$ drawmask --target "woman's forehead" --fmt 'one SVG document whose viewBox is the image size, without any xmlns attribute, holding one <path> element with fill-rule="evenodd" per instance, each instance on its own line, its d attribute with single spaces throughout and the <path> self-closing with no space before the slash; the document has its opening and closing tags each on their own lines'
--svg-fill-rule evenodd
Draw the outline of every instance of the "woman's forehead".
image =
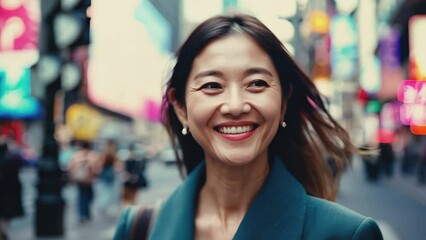
<svg viewBox="0 0 426 240">
<path fill-rule="evenodd" d="M 274 68 L 272 61 L 266 51 L 261 48 L 257 42 L 250 37 L 244 34 L 233 34 L 213 41 L 206 46 L 195 58 L 192 66 L 192 70 L 201 68 L 216 67 L 231 67 L 253 65 L 257 65 L 269 68 Z"/>
</svg>

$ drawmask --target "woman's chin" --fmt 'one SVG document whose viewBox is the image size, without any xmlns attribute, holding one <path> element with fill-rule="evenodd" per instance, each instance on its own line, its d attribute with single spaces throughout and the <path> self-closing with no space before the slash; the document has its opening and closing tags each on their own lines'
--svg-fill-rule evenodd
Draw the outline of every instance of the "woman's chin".
<svg viewBox="0 0 426 240">
<path fill-rule="evenodd" d="M 220 161 L 231 167 L 234 167 L 247 165 L 253 162 L 254 161 L 254 157 L 252 156 L 243 156 L 240 154 L 236 155 L 238 156 L 228 156 Z"/>
</svg>

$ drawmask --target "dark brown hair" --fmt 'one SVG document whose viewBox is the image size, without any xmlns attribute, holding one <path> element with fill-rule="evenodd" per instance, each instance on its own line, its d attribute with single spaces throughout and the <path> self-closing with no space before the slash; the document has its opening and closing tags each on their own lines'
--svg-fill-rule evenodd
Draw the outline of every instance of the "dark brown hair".
<svg viewBox="0 0 426 240">
<path fill-rule="evenodd" d="M 357 150 L 352 144 L 346 131 L 330 116 L 316 87 L 309 78 L 294 61 L 278 38 L 262 23 L 253 16 L 240 14 L 229 16 L 217 16 L 204 21 L 193 31 L 177 53 L 177 60 L 167 85 L 162 104 L 162 121 L 171 137 L 172 144 L 175 149 L 181 171 L 188 175 L 204 157 L 203 150 L 190 134 L 185 136 L 180 134 L 182 126 L 167 95 L 169 89 L 175 89 L 174 95 L 176 101 L 185 106 L 185 89 L 194 59 L 206 45 L 225 36 L 237 33 L 245 34 L 255 40 L 259 45 L 270 57 L 278 73 L 281 83 L 283 98 L 287 100 L 287 109 L 284 120 L 287 124 L 288 128 L 279 128 L 277 133 L 269 147 L 269 156 L 279 156 L 293 175 L 303 184 L 307 192 L 311 195 L 332 200 L 336 197 L 337 188 L 336 179 L 339 179 L 344 166 L 351 161 L 352 153 Z M 325 156 L 329 157 L 336 169 L 335 179 Z M 182 150 L 180 155 L 178 149 Z"/>
</svg>

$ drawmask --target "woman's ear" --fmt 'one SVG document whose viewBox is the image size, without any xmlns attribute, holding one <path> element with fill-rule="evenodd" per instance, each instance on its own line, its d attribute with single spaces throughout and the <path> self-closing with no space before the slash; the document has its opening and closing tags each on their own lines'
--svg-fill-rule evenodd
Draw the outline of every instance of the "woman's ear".
<svg viewBox="0 0 426 240">
<path fill-rule="evenodd" d="M 187 116 L 186 107 L 177 101 L 175 97 L 175 88 L 173 88 L 168 90 L 167 95 L 170 102 L 171 104 L 172 102 L 173 107 L 178 118 L 182 125 L 187 126 L 188 126 L 187 121 Z"/>
</svg>

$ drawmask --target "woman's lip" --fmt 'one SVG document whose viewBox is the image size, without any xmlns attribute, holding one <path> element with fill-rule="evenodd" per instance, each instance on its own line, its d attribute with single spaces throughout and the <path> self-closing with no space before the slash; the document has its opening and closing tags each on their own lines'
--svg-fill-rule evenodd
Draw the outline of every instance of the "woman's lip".
<svg viewBox="0 0 426 240">
<path fill-rule="evenodd" d="M 256 129 L 255 127 L 252 131 L 246 132 L 235 134 L 227 134 L 219 132 L 218 132 L 221 137 L 227 140 L 232 141 L 241 141 L 249 138 L 255 133 Z"/>
<path fill-rule="evenodd" d="M 249 138 L 254 134 L 256 130 L 259 125 L 257 123 L 250 121 L 240 121 L 236 122 L 229 122 L 223 123 L 213 128 L 219 133 L 219 135 L 223 138 L 230 141 L 241 141 Z M 227 127 L 243 127 L 245 126 L 252 126 L 251 130 L 247 132 L 237 133 L 226 133 L 219 131 L 220 128 Z"/>
<path fill-rule="evenodd" d="M 226 127 L 231 127 L 235 126 L 235 127 L 239 126 L 243 126 L 252 125 L 256 126 L 259 125 L 254 122 L 250 121 L 240 121 L 238 122 L 228 122 L 222 123 L 216 126 L 215 128 Z"/>
</svg>

